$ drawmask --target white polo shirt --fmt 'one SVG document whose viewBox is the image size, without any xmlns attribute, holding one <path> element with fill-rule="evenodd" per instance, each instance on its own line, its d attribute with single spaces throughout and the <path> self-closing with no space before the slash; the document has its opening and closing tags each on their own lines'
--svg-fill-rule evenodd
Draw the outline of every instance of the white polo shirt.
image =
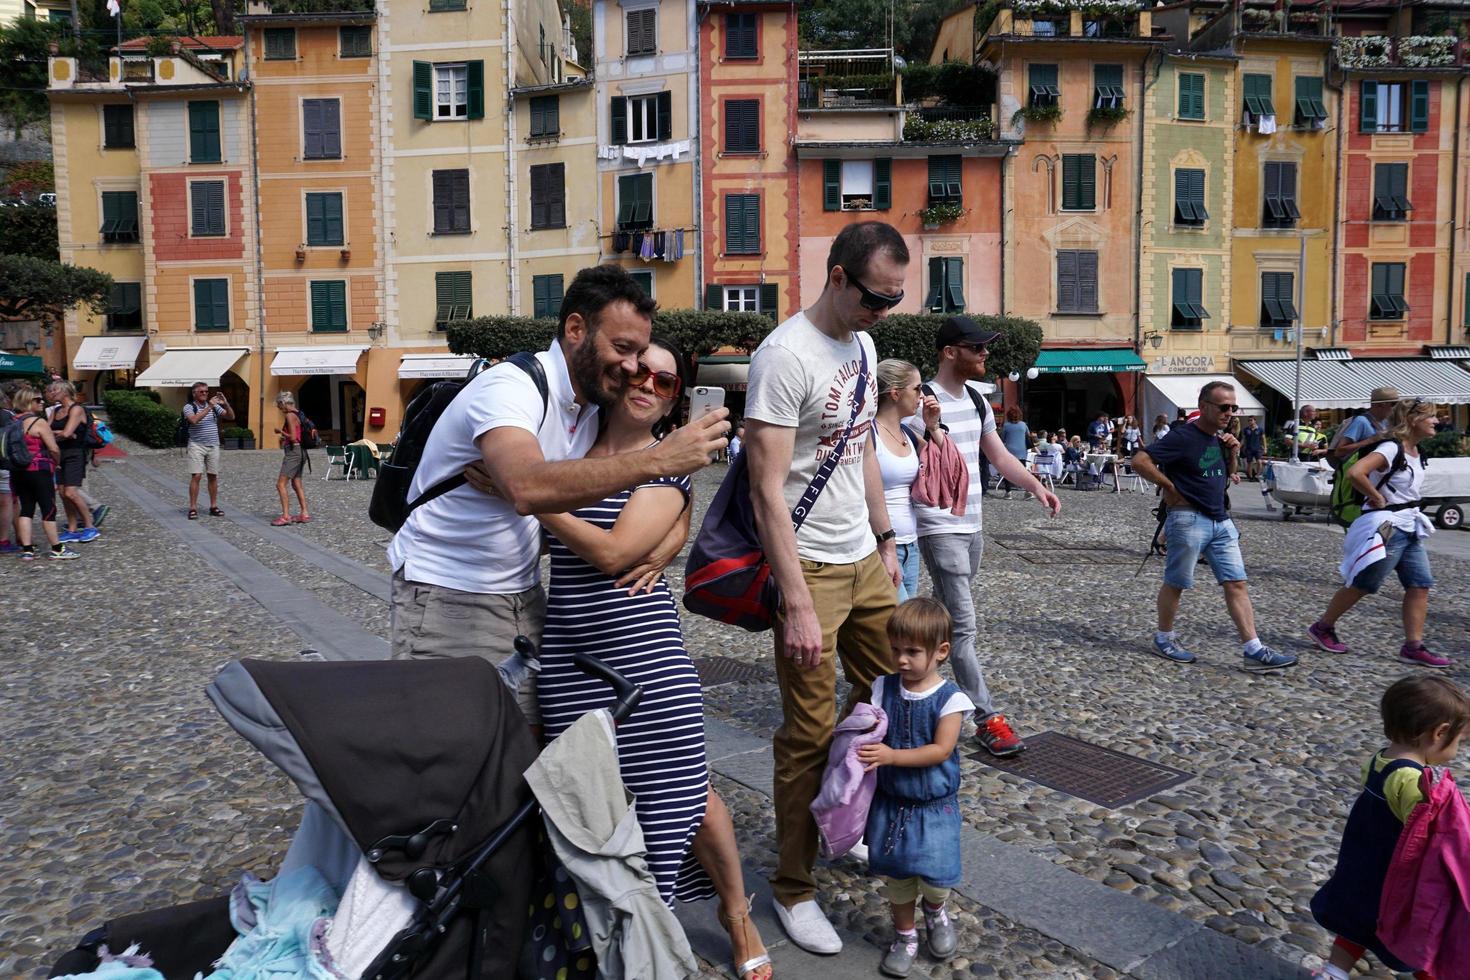
<svg viewBox="0 0 1470 980">
<path fill-rule="evenodd" d="M 478 594 L 513 594 L 532 588 L 539 580 L 540 526 L 534 517 L 518 515 L 508 502 L 465 484 L 415 509 L 389 545 L 388 558 L 395 572 L 401 570 L 407 580 Z M 482 458 L 476 441 L 483 433 L 509 425 L 535 434 L 546 461 L 578 460 L 590 449 L 597 435 L 596 407 L 577 405 L 561 345 L 554 340 L 549 350 L 535 354 L 545 370 L 549 396 L 543 421 L 541 394 L 532 378 L 514 364 L 503 362 L 483 372 L 465 386 L 435 424 L 409 490 L 409 500 Z"/>
</svg>

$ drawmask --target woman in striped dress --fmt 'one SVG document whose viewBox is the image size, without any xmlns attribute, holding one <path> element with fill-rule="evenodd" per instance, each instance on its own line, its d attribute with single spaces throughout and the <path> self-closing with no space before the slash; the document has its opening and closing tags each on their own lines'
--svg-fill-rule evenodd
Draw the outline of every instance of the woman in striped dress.
<svg viewBox="0 0 1470 980">
<path fill-rule="evenodd" d="M 621 776 L 632 795 L 647 848 L 649 866 L 665 903 L 720 896 L 719 918 L 731 936 L 733 961 L 742 980 L 770 980 L 771 965 L 749 914 L 735 836 L 728 810 L 710 785 L 705 753 L 702 696 L 698 675 L 684 647 L 677 607 L 664 579 L 641 579 L 630 589 L 618 579 L 652 550 L 677 553 L 688 534 L 691 485 L 687 477 L 656 479 L 569 514 L 537 515 L 548 533 L 551 570 L 537 694 L 547 740 L 555 738 L 586 712 L 610 705 L 612 695 L 606 685 L 577 671 L 570 656 L 580 651 L 606 662 L 644 688 L 643 701 L 616 732 Z M 588 457 L 641 450 L 670 429 L 668 418 L 683 391 L 683 359 L 669 343 L 655 339 L 618 402 L 606 411 L 604 427 Z"/>
</svg>

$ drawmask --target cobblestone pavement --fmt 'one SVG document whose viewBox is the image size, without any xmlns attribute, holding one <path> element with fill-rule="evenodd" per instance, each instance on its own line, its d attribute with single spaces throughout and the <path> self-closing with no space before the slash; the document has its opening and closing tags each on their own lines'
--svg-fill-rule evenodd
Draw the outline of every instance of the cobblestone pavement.
<svg viewBox="0 0 1470 980">
<path fill-rule="evenodd" d="M 986 500 L 987 550 L 977 596 L 987 677 L 1000 705 L 1023 735 L 1051 729 L 1186 771 L 1195 778 L 1160 796 L 1111 811 L 966 759 L 962 801 L 971 826 L 1076 872 L 1307 965 L 1328 939 L 1310 919 L 1305 903 L 1331 867 L 1361 760 L 1381 742 L 1375 701 L 1399 675 L 1396 584 L 1349 615 L 1340 631 L 1354 652 L 1336 657 L 1308 648 L 1303 631 L 1335 588 L 1340 536 L 1321 525 L 1245 519 L 1241 530 L 1262 639 L 1303 657 L 1293 671 L 1257 677 L 1237 670 L 1240 654 L 1217 587 L 1205 580 L 1184 601 L 1179 624 L 1201 662 L 1188 668 L 1165 663 L 1147 653 L 1160 566 L 1156 558 L 1134 577 L 1152 524 L 1150 495 L 1063 492 L 1064 514 L 1054 521 L 1020 498 Z M 84 546 L 82 561 L 6 568 L 8 660 L 1 711 L 0 830 L 13 859 L 0 893 L 0 976 L 37 976 L 55 953 L 106 916 L 216 894 L 246 869 L 269 875 L 288 841 L 300 800 L 292 786 L 221 723 L 201 690 L 231 656 L 294 657 L 304 644 L 246 595 L 208 575 L 179 543 L 108 487 L 105 471 L 94 489 L 115 507 L 100 541 Z M 962 955 L 934 976 L 1110 977 L 1115 973 L 974 903 L 961 903 Z M 320 480 L 306 480 L 313 522 L 270 532 L 302 536 L 385 572 L 385 535 L 365 518 L 371 483 Z M 376 633 L 387 631 L 383 605 L 230 520 L 200 518 L 205 527 Z M 1436 555 L 1428 639 L 1461 662 L 1448 675 L 1470 685 L 1470 564 Z M 855 933 L 882 941 L 887 915 L 871 880 L 842 863 L 822 870 L 822 902 Z M 267 518 L 277 512 L 274 484 L 278 452 L 225 453 L 221 506 Z M 708 714 L 767 737 L 780 721 L 774 683 L 729 683 L 706 690 Z M 720 778 L 740 830 L 743 857 L 764 872 L 774 863 L 766 798 Z M 766 669 L 770 638 L 737 633 L 690 615 L 685 634 L 694 657 L 726 656 Z M 136 461 L 181 482 L 182 454 L 127 447 Z M 700 513 L 722 471 L 718 467 L 697 479 Z M 183 509 L 182 495 L 129 474 Z"/>
</svg>

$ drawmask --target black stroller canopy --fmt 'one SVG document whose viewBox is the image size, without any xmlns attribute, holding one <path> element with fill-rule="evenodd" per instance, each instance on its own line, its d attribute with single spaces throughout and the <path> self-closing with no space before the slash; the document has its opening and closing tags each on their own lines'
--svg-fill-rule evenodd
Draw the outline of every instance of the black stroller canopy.
<svg viewBox="0 0 1470 980">
<path fill-rule="evenodd" d="M 290 777 L 305 797 L 319 804 L 364 851 L 386 881 L 403 881 L 421 867 L 444 868 L 470 855 L 530 794 L 520 776 L 536 755 L 524 718 L 492 665 L 477 657 L 424 661 L 312 662 L 236 661 L 223 669 L 206 691 L 228 723 Z"/>
</svg>

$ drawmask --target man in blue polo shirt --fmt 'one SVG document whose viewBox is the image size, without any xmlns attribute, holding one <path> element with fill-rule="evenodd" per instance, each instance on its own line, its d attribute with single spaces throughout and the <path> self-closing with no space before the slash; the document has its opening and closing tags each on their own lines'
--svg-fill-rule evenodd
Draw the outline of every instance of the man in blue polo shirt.
<svg viewBox="0 0 1470 980">
<path fill-rule="evenodd" d="M 1266 647 L 1257 636 L 1237 531 L 1229 515 L 1225 495 L 1228 481 L 1240 479 L 1234 470 L 1240 443 L 1224 430 L 1237 408 L 1234 386 L 1224 382 L 1211 382 L 1203 387 L 1198 398 L 1199 416 L 1136 453 L 1131 461 L 1136 472 L 1159 486 L 1168 509 L 1165 525 L 1167 562 L 1157 600 L 1158 628 L 1151 647 L 1156 654 L 1175 663 L 1193 663 L 1197 657 L 1179 643 L 1174 624 L 1183 590 L 1192 587 L 1194 568 L 1202 554 L 1224 590 L 1227 607 L 1243 645 L 1243 670 L 1254 672 L 1276 670 L 1295 665 L 1297 658 Z"/>
</svg>

